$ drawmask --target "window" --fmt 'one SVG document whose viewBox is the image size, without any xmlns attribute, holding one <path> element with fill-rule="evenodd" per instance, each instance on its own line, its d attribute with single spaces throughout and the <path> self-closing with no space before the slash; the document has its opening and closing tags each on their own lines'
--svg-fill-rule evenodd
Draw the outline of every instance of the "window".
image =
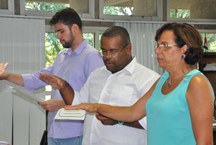
<svg viewBox="0 0 216 145">
<path fill-rule="evenodd" d="M 73 8 L 80 14 L 82 18 L 93 18 L 94 16 L 94 0 L 20 0 L 20 10 L 22 15 L 27 15 L 40 16 L 51 17 L 56 12 L 61 9 L 72 6 L 71 7 Z"/>
<path fill-rule="evenodd" d="M 50 66 L 53 62 L 59 52 L 64 49 L 60 42 L 59 41 L 56 36 L 56 33 L 52 32 L 50 33 L 46 33 L 45 36 L 45 43 L 46 63 L 45 62 L 46 67 Z M 83 35 L 86 40 L 88 40 L 88 43 L 92 46 L 94 46 L 94 34 L 92 33 L 84 33 Z"/>
<path fill-rule="evenodd" d="M 200 33 L 203 39 L 204 51 L 207 52 L 216 52 L 216 32 L 202 32 Z"/>
<path fill-rule="evenodd" d="M 8 1 L 6 0 L 0 0 L 0 5 L 1 3 L 0 8 L 1 9 L 6 9 L 7 11 L 8 7 Z"/>
<path fill-rule="evenodd" d="M 53 62 L 55 58 L 60 51 L 64 49 L 60 42 L 58 40 L 56 36 L 56 33 L 52 32 L 48 33 L 45 33 L 45 43 L 46 63 L 45 62 L 46 67 L 50 66 Z"/>
<path fill-rule="evenodd" d="M 14 14 L 14 0 L 0 0 L 0 14 Z"/>
<path fill-rule="evenodd" d="M 186 9 L 170 9 L 170 18 L 174 18 L 185 19 L 189 19 L 190 17 L 190 10 Z"/>
<path fill-rule="evenodd" d="M 200 1 L 194 0 L 189 0 L 185 1 L 179 0 L 167 0 L 168 18 L 168 20 L 172 20 L 177 19 L 177 21 L 180 19 L 188 19 L 186 20 L 187 22 L 189 18 L 191 22 L 192 21 L 204 21 L 216 19 L 216 14 L 215 16 L 216 11 L 215 7 L 216 5 L 216 1 L 214 0 L 204 0 Z"/>
<path fill-rule="evenodd" d="M 162 1 L 160 0 L 117 0 L 101 0 L 99 1 L 100 5 L 100 16 L 101 18 L 116 19 L 135 20 L 161 20 L 162 18 Z"/>
</svg>

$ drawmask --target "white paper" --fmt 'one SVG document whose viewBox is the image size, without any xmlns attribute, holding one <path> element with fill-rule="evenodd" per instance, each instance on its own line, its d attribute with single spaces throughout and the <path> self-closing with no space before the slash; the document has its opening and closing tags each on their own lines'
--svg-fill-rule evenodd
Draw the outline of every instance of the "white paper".
<svg viewBox="0 0 216 145">
<path fill-rule="evenodd" d="M 9 145 L 9 143 L 4 141 L 0 141 L 0 145 Z"/>
<path fill-rule="evenodd" d="M 23 87 L 10 82 L 6 81 L 9 86 L 11 86 L 11 87 L 14 91 L 13 93 L 20 97 L 24 98 L 25 100 L 25 98 L 29 100 L 30 98 L 31 100 L 32 101 L 36 102 L 40 102 L 45 101 L 45 99 L 37 96 L 33 93 L 29 91 L 25 88 Z"/>
<path fill-rule="evenodd" d="M 56 120 L 84 120 L 85 118 L 86 111 L 84 110 L 65 110 L 64 108 L 60 108 L 62 109 L 59 109 L 55 117 Z"/>
</svg>

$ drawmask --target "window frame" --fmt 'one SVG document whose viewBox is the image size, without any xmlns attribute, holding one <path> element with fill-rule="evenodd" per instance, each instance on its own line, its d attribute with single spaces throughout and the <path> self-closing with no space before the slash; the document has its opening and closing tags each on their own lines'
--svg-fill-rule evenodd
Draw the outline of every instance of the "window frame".
<svg viewBox="0 0 216 145">
<path fill-rule="evenodd" d="M 95 35 L 94 38 L 94 46 L 92 46 L 98 50 L 100 50 L 100 40 L 95 38 L 99 38 L 99 35 L 103 33 L 108 27 L 91 27 L 85 26 L 87 27 L 83 27 L 83 33 L 93 33 Z"/>
<path fill-rule="evenodd" d="M 211 22 L 212 23 L 216 22 L 216 19 L 190 19 L 192 18 L 188 19 L 174 18 L 170 18 L 170 1 L 172 0 L 167 0 L 166 7 L 167 7 L 166 10 L 167 21 L 180 22 L 178 21 L 185 22 Z"/>
<path fill-rule="evenodd" d="M 138 16 L 124 16 L 120 15 L 122 16 L 114 15 L 107 15 L 103 14 L 104 2 L 104 0 L 99 0 L 99 18 L 102 19 L 117 20 L 128 20 L 132 21 L 130 20 L 135 21 L 162 21 L 163 17 L 162 19 L 163 15 L 163 0 L 156 0 L 157 2 L 156 1 L 157 5 L 157 16 L 146 17 Z"/>
<path fill-rule="evenodd" d="M 7 15 L 5 14 L 9 15 L 7 14 L 12 15 L 14 14 L 14 0 L 8 0 L 8 9 L 0 9 L 0 14 L 3 15 Z"/>
<path fill-rule="evenodd" d="M 20 15 L 34 16 L 47 17 L 52 17 L 55 13 L 56 12 L 52 12 L 36 11 L 38 12 L 33 11 L 29 11 L 25 10 L 25 1 L 27 0 L 20 0 Z M 79 14 L 81 18 L 87 18 L 87 19 L 91 18 L 95 18 L 95 14 L 94 10 L 95 8 L 95 4 L 94 0 L 89 0 L 89 13 L 84 13 L 80 14 L 79 12 Z"/>
</svg>

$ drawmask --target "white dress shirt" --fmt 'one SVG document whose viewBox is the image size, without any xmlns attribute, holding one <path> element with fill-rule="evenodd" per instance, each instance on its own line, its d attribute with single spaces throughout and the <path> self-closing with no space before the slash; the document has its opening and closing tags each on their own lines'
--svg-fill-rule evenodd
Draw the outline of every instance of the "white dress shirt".
<svg viewBox="0 0 216 145">
<path fill-rule="evenodd" d="M 133 104 L 148 91 L 153 84 L 159 77 L 157 73 L 149 69 L 138 63 L 137 62 L 135 57 L 125 68 L 120 71 L 113 74 L 104 67 L 97 69 L 91 73 L 87 81 L 83 87 L 79 92 L 75 92 L 75 95 L 73 103 L 74 104 L 85 102 L 96 103 L 96 102 L 101 103 L 119 106 L 130 106 Z M 146 130 L 129 127 L 125 125 L 118 125 L 120 124 L 112 125 L 104 125 L 97 119 L 93 113 L 87 113 L 84 124 L 84 130 L 83 145 L 147 145 L 147 141 Z M 139 120 L 140 124 L 145 128 L 145 117 L 144 119 Z"/>
</svg>

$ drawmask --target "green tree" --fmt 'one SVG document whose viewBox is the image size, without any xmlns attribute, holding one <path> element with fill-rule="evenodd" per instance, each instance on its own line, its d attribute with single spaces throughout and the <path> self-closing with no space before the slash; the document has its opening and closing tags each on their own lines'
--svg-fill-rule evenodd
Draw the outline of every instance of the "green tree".
<svg viewBox="0 0 216 145">
<path fill-rule="evenodd" d="M 170 9 L 170 18 L 176 18 L 185 19 L 189 19 L 190 17 L 190 10 L 184 9 Z"/>
<path fill-rule="evenodd" d="M 130 9 L 130 7 L 126 7 L 112 6 L 105 6 L 104 9 L 103 13 L 105 14 L 112 15 L 132 15 L 133 10 L 132 6 Z"/>
<path fill-rule="evenodd" d="M 69 7 L 69 4 L 54 3 L 44 2 L 38 2 L 26 1 L 25 5 L 25 9 L 27 10 L 38 11 L 44 11 L 55 12 L 59 10 L 64 8 Z"/>
<path fill-rule="evenodd" d="M 57 39 L 56 37 L 56 33 L 46 33 L 45 36 L 45 45 L 46 61 L 46 66 L 50 66 L 53 62 L 55 58 L 60 51 L 64 49 L 63 47 Z"/>
</svg>

